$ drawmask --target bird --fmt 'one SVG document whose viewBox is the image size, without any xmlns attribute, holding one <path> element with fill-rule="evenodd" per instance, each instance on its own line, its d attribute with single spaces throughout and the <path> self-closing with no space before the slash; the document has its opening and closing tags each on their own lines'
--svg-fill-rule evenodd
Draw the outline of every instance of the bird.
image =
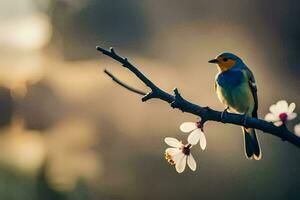
<svg viewBox="0 0 300 200">
<path fill-rule="evenodd" d="M 251 117 L 258 118 L 258 103 L 257 88 L 254 76 L 252 72 L 243 61 L 243 60 L 234 54 L 227 52 L 220 54 L 214 59 L 207 61 L 217 65 L 218 71 L 215 80 L 214 88 L 219 100 L 227 107 L 222 113 L 221 117 L 222 119 L 227 112 L 235 113 L 244 115 L 244 125 L 242 128 L 244 136 L 244 146 L 245 154 L 248 159 L 261 160 L 262 155 L 258 139 L 256 135 L 255 129 L 251 128 L 246 128 L 247 117 Z"/>
</svg>

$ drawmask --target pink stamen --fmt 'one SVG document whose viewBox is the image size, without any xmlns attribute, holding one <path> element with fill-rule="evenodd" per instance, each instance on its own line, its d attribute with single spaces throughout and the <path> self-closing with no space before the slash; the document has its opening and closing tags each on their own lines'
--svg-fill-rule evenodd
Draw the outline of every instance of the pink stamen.
<svg viewBox="0 0 300 200">
<path fill-rule="evenodd" d="M 284 122 L 288 119 L 288 117 L 287 113 L 280 113 L 279 115 L 279 119 Z"/>
</svg>

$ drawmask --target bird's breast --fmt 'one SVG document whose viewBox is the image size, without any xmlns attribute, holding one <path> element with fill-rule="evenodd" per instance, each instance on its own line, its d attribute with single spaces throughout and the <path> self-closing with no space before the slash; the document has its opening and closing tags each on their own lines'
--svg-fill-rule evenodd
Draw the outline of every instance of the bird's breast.
<svg viewBox="0 0 300 200">
<path fill-rule="evenodd" d="M 216 91 L 219 98 L 222 103 L 228 106 L 229 106 L 230 110 L 231 110 L 237 113 L 245 113 L 252 112 L 254 103 L 254 100 L 249 86 L 248 81 L 243 72 L 244 71 L 238 70 L 228 70 L 228 71 L 220 73 L 217 77 L 216 81 L 217 83 Z"/>
<path fill-rule="evenodd" d="M 238 86 L 242 84 L 244 77 L 242 71 L 238 70 L 227 70 L 227 71 L 220 73 L 217 78 L 217 84 L 223 88 L 227 88 L 230 89 Z"/>
</svg>

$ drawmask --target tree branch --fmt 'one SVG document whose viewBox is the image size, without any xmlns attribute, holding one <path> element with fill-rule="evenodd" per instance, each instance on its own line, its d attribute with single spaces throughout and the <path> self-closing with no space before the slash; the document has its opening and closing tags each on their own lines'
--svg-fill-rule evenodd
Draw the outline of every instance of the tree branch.
<svg viewBox="0 0 300 200">
<path fill-rule="evenodd" d="M 137 89 L 134 88 L 124 83 L 117 78 L 115 76 L 105 69 L 104 72 L 106 74 L 114 81 L 121 86 L 132 92 L 136 93 L 140 95 L 146 95 L 146 93 Z"/>
<path fill-rule="evenodd" d="M 142 73 L 133 65 L 129 62 L 127 58 L 122 57 L 115 52 L 113 48 L 107 50 L 98 46 L 97 45 L 97 50 L 109 57 L 117 61 L 122 64 L 122 66 L 129 70 L 147 86 L 152 90 L 146 94 L 127 85 L 123 83 L 116 78 L 110 73 L 105 69 L 105 73 L 111 77 L 115 82 L 129 90 L 138 94 L 143 95 L 142 100 L 144 102 L 151 99 L 160 99 L 170 104 L 172 108 L 176 108 L 184 112 L 190 113 L 195 115 L 201 117 L 201 123 L 203 124 L 208 121 L 212 121 L 245 126 L 248 128 L 252 128 L 260 130 L 264 132 L 278 137 L 285 141 L 289 142 L 300 148 L 300 138 L 293 133 L 288 130 L 285 126 L 277 127 L 271 123 L 258 118 L 247 117 L 246 124 L 244 115 L 237 114 L 231 113 L 226 113 L 222 118 L 222 113 L 214 110 L 208 107 L 204 107 L 200 106 L 188 101 L 182 97 L 177 88 L 174 89 L 174 95 L 168 93 L 159 88 Z"/>
</svg>

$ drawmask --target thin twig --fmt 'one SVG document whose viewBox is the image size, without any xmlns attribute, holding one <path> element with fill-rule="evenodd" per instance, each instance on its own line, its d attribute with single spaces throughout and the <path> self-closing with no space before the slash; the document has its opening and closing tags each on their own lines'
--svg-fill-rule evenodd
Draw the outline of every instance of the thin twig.
<svg viewBox="0 0 300 200">
<path fill-rule="evenodd" d="M 208 107 L 202 107 L 188 101 L 182 97 L 177 88 L 174 89 L 174 95 L 169 94 L 158 87 L 151 81 L 125 58 L 122 57 L 115 52 L 113 48 L 107 50 L 98 46 L 97 50 L 104 54 L 121 63 L 124 67 L 128 69 L 134 74 L 147 86 L 152 90 L 148 93 L 142 98 L 142 101 L 146 101 L 150 99 L 160 99 L 170 104 L 172 108 L 176 108 L 184 112 L 190 113 L 195 115 L 201 117 L 201 122 L 204 126 L 205 121 L 214 121 L 224 123 L 233 124 L 241 126 L 245 125 L 244 115 L 236 114 L 232 113 L 228 113 L 222 117 L 222 112 L 216 111 Z M 254 128 L 278 137 L 285 141 L 289 142 L 300 148 L 300 138 L 283 126 L 281 127 L 276 127 L 271 123 L 264 120 L 250 117 L 248 117 L 246 121 L 246 128 Z M 124 83 L 121 84 L 114 79 L 112 74 L 108 74 L 115 81 L 122 86 L 130 90 Z"/>
<path fill-rule="evenodd" d="M 128 85 L 121 81 L 108 71 L 105 68 L 104 73 L 106 74 L 114 81 L 121 86 L 125 88 L 130 91 L 140 95 L 144 95 L 142 96 L 146 95 L 146 93 L 137 89 L 134 88 Z"/>
</svg>

